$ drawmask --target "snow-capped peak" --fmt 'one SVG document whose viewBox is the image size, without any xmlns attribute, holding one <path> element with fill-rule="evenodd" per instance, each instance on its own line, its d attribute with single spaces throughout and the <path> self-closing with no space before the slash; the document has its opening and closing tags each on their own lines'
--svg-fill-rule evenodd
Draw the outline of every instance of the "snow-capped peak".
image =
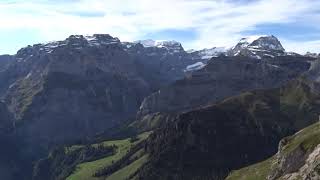
<svg viewBox="0 0 320 180">
<path fill-rule="evenodd" d="M 189 49 L 185 51 L 188 53 L 193 53 L 197 51 L 198 50 L 193 49 Z"/>
<path fill-rule="evenodd" d="M 240 40 L 236 46 L 233 48 L 246 48 L 255 41 L 263 37 L 269 37 L 266 35 L 252 35 L 254 36 L 250 36 L 242 38 Z"/>
<path fill-rule="evenodd" d="M 158 40 L 157 42 L 156 40 L 155 46 L 160 47 L 168 47 L 181 46 L 181 43 L 180 43 L 176 41 L 172 41 L 174 40 L 168 41 Z"/>
<path fill-rule="evenodd" d="M 258 48 L 268 50 L 285 51 L 285 50 L 278 39 L 274 36 L 273 35 L 271 36 L 267 36 L 261 37 L 253 41 L 249 46 L 253 48 Z"/>
<path fill-rule="evenodd" d="M 181 46 L 181 43 L 178 42 L 173 40 L 169 41 L 170 40 L 156 40 L 149 39 L 145 40 L 142 40 L 134 41 L 134 43 L 139 43 L 143 45 L 145 47 L 168 47 L 177 46 Z"/>
<path fill-rule="evenodd" d="M 134 43 L 139 43 L 143 45 L 145 47 L 155 47 L 156 45 L 156 41 L 151 39 L 146 39 L 148 40 L 142 40 L 134 41 Z"/>
<path fill-rule="evenodd" d="M 84 36 L 84 37 L 91 46 L 97 46 L 102 45 L 115 44 L 120 43 L 120 40 L 117 38 L 115 38 L 111 36 L 108 34 L 95 34 L 91 36 Z"/>
<path fill-rule="evenodd" d="M 86 47 L 96 47 L 112 45 L 119 44 L 120 40 L 117 38 L 113 37 L 108 34 L 95 34 L 93 35 L 84 36 L 82 35 L 72 35 L 65 39 L 66 40 L 58 41 L 52 41 L 44 43 L 39 44 L 35 44 L 32 46 L 30 45 L 24 48 L 20 49 L 17 53 L 18 56 L 22 56 L 33 55 L 32 53 L 36 53 L 36 52 L 48 54 L 52 53 L 54 50 L 58 48 L 67 46 L 71 48 L 79 50 Z"/>
<path fill-rule="evenodd" d="M 226 52 L 227 52 L 229 48 L 225 47 L 215 47 L 211 48 L 207 49 L 207 48 L 197 51 L 187 51 L 187 53 L 194 54 L 195 54 L 201 59 L 211 59 L 213 57 L 217 57 L 222 54 L 226 54 Z"/>
<path fill-rule="evenodd" d="M 184 50 L 180 42 L 175 41 L 171 40 L 172 41 L 162 40 L 156 40 L 146 39 L 148 40 L 144 40 L 134 41 L 134 43 L 139 43 L 143 45 L 143 46 L 147 48 L 149 47 L 164 48 L 171 52 L 172 53 L 178 53 L 184 51 Z"/>
<path fill-rule="evenodd" d="M 285 50 L 282 46 L 280 42 L 275 36 L 271 35 L 272 36 L 263 35 L 261 36 L 251 36 L 244 38 L 242 38 L 236 46 L 231 49 L 228 53 L 228 55 L 235 56 L 242 55 L 247 56 L 251 56 L 249 57 L 260 59 L 264 57 L 272 58 L 276 56 L 280 56 L 285 54 Z"/>
<path fill-rule="evenodd" d="M 267 37 L 267 35 L 255 35 L 246 37 L 240 39 L 239 44 L 245 44 L 249 45 L 250 44 L 256 40 L 262 37 Z"/>
<path fill-rule="evenodd" d="M 316 58 L 320 57 L 320 54 L 308 52 L 304 55 L 308 57 Z"/>
</svg>

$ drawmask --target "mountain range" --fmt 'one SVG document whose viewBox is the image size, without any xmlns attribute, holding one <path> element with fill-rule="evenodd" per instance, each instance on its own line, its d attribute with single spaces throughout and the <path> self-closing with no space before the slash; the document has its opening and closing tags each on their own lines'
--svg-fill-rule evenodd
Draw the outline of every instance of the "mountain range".
<svg viewBox="0 0 320 180">
<path fill-rule="evenodd" d="M 225 179 L 232 172 L 238 173 L 243 171 L 234 171 L 259 162 L 275 154 L 281 139 L 317 122 L 320 108 L 320 62 L 318 54 L 310 53 L 303 55 L 291 52 L 287 52 L 275 36 L 250 37 L 242 39 L 232 48 L 217 47 L 200 50 L 185 50 L 179 42 L 146 40 L 131 42 L 122 42 L 118 39 L 107 34 L 96 34 L 91 36 L 73 35 L 64 40 L 32 45 L 22 48 L 14 55 L 0 55 L 0 141 L 6 148 L 0 154 L 0 179 L 71 179 L 75 176 L 85 179 L 120 179 L 135 179 Z M 94 165 L 91 174 L 76 175 L 87 171 L 78 167 L 90 162 Z M 279 172 L 275 170 L 270 173 L 270 177 L 277 178 L 293 172 Z M 9 155 L 14 157 L 9 165 L 4 164 Z M 18 148 L 23 146 L 23 152 Z M 278 169 L 284 168 L 280 164 Z"/>
</svg>

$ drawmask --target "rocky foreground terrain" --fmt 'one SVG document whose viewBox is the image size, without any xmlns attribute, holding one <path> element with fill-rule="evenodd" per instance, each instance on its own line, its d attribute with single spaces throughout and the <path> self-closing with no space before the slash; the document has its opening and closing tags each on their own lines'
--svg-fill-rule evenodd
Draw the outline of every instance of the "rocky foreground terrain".
<svg viewBox="0 0 320 180">
<path fill-rule="evenodd" d="M 279 144 L 279 148 L 277 153 L 273 156 L 263 162 L 255 164 L 250 166 L 233 172 L 228 176 L 227 180 L 262 179 L 275 180 L 273 179 L 292 180 L 298 179 L 305 180 L 316 180 L 320 178 L 320 151 L 319 140 L 320 126 L 318 122 L 300 131 L 292 136 L 287 137 L 281 140 Z"/>
</svg>

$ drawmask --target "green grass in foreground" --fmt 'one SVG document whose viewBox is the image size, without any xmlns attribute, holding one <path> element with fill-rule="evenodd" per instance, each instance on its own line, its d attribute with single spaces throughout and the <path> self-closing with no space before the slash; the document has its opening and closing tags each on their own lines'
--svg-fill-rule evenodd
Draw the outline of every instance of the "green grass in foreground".
<svg viewBox="0 0 320 180">
<path fill-rule="evenodd" d="M 301 145 L 309 153 L 314 150 L 315 147 L 319 144 L 320 144 L 320 123 L 316 123 L 304 129 L 292 136 L 288 138 L 288 142 L 287 145 L 285 145 L 282 153 L 286 154 L 291 152 L 295 149 Z M 271 170 L 274 159 L 274 157 L 272 157 L 262 162 L 243 168 L 239 170 L 232 171 L 230 175 L 228 176 L 226 180 L 265 180 L 270 172 Z"/>
<path fill-rule="evenodd" d="M 320 123 L 315 123 L 315 124 L 308 127 L 297 133 L 289 138 L 289 142 L 288 143 L 284 148 L 284 153 L 289 153 L 291 152 L 299 146 L 302 145 L 303 148 L 309 152 L 313 150 L 319 143 L 320 145 Z"/>
<path fill-rule="evenodd" d="M 260 163 L 256 164 L 243 168 L 239 170 L 233 171 L 232 170 L 231 175 L 228 176 L 226 180 L 265 180 L 267 176 L 271 169 L 272 161 L 273 163 L 273 158 L 270 158 Z"/>
<path fill-rule="evenodd" d="M 130 175 L 134 174 L 143 164 L 147 162 L 148 158 L 148 155 L 145 155 L 143 156 L 129 165 L 121 169 L 114 173 L 110 176 L 105 179 L 107 180 L 124 180 L 128 179 Z"/>
<path fill-rule="evenodd" d="M 101 159 L 95 161 L 82 163 L 77 166 L 75 172 L 70 175 L 67 179 L 68 180 L 100 180 L 104 178 L 101 178 L 93 177 L 93 175 L 96 171 L 101 169 L 107 167 L 113 163 L 111 162 L 115 162 L 124 156 L 130 148 L 131 146 L 136 144 L 147 138 L 149 136 L 150 132 L 146 132 L 138 136 L 139 140 L 130 144 L 130 138 L 122 140 L 109 141 L 103 142 L 103 145 L 107 146 L 111 146 L 113 145 L 117 146 L 117 149 L 115 154 L 111 156 Z"/>
</svg>

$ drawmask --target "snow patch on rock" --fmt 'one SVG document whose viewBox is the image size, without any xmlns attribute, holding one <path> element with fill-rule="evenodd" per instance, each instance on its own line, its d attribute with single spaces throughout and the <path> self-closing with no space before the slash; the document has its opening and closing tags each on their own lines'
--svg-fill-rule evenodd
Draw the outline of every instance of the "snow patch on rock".
<svg viewBox="0 0 320 180">
<path fill-rule="evenodd" d="M 193 71 L 201 69 L 207 65 L 202 62 L 198 62 L 187 66 L 185 70 L 185 72 Z"/>
</svg>

